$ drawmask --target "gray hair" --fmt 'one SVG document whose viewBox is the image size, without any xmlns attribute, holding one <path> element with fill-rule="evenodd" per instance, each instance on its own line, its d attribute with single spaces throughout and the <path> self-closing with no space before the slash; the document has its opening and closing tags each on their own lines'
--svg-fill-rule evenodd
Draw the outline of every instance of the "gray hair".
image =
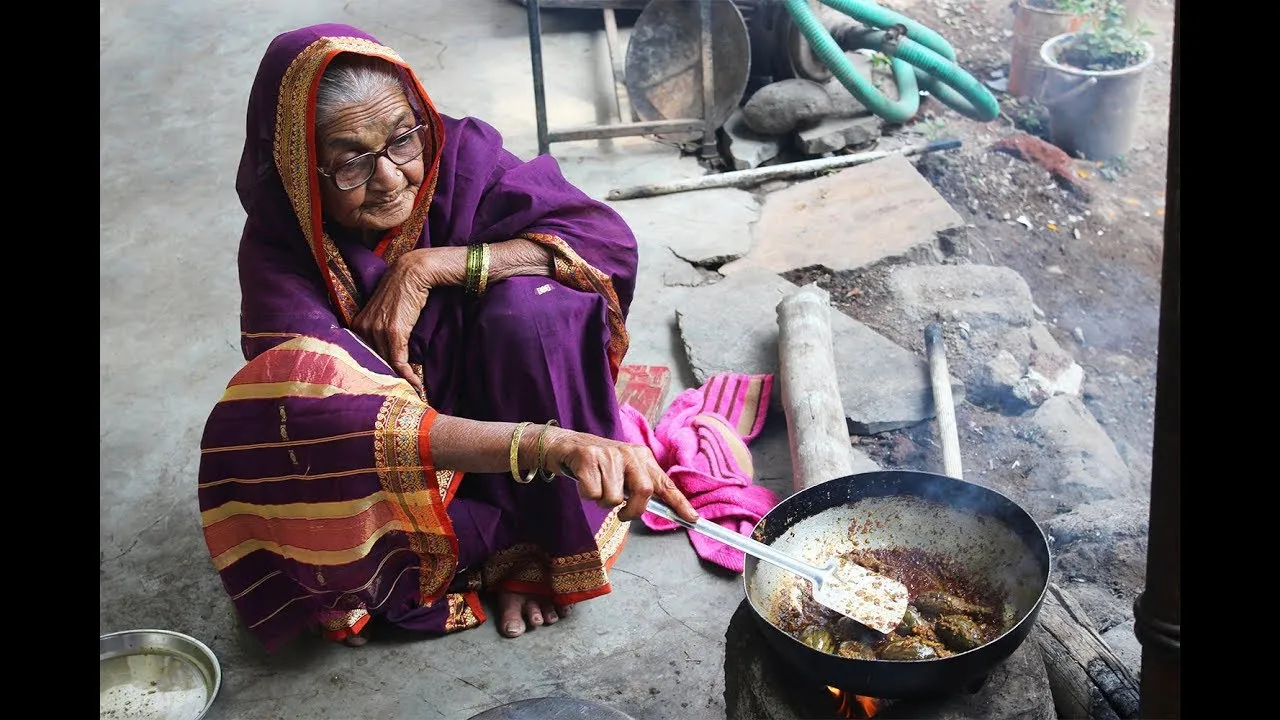
<svg viewBox="0 0 1280 720">
<path fill-rule="evenodd" d="M 316 125 L 318 129 L 326 127 L 343 106 L 366 102 L 388 88 L 404 89 L 396 67 L 380 58 L 347 53 L 343 53 L 334 58 L 325 69 L 316 91 Z"/>
</svg>

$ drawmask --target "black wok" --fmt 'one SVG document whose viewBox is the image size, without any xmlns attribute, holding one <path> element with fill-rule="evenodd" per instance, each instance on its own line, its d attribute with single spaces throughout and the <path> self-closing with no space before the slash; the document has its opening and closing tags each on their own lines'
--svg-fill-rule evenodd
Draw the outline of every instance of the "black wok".
<svg viewBox="0 0 1280 720">
<path fill-rule="evenodd" d="M 778 603 L 787 601 L 796 584 L 786 571 L 747 555 L 743 575 L 747 600 L 769 644 L 802 674 L 828 685 L 861 695 L 889 699 L 914 698 L 965 692 L 1019 647 L 1034 626 L 1048 583 L 1051 561 L 1047 539 L 1031 515 L 999 492 L 945 475 L 914 471 L 879 471 L 853 475 L 820 483 L 798 492 L 778 504 L 755 526 L 754 539 L 811 562 L 860 547 L 865 548 L 916 548 L 945 557 L 1000 592 L 1013 623 L 1002 635 L 982 646 L 944 658 L 910 661 L 852 659 L 818 651 L 796 639 L 776 625 Z"/>
</svg>

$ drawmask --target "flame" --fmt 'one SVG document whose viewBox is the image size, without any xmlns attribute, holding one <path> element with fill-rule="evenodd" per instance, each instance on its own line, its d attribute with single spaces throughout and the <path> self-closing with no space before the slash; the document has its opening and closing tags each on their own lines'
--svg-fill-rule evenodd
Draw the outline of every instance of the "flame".
<svg viewBox="0 0 1280 720">
<path fill-rule="evenodd" d="M 840 717 L 852 720 L 869 720 L 875 717 L 883 706 L 883 702 L 875 698 L 848 693 L 835 687 L 827 686 L 828 691 L 838 702 L 837 712 Z"/>
</svg>

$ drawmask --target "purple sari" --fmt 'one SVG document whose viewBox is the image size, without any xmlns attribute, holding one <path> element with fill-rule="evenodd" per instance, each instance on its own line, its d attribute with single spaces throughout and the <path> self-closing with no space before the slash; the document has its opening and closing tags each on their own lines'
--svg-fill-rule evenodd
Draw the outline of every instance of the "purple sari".
<svg viewBox="0 0 1280 720">
<path fill-rule="evenodd" d="M 266 51 L 250 94 L 246 141 L 236 185 L 247 217 L 240 247 L 242 349 L 247 362 L 212 411 L 202 439 L 198 496 L 210 555 L 242 621 L 272 651 L 309 626 L 321 626 L 333 640 L 360 631 L 371 616 L 432 635 L 473 627 L 485 621 L 479 590 L 530 592 L 565 605 L 609 593 L 608 571 L 624 542 L 628 523 L 582 499 L 569 479 L 517 485 L 508 474 L 463 474 L 434 466 L 427 432 L 438 413 L 495 421 L 557 421 L 566 428 L 622 439 L 614 382 L 628 343 L 624 324 L 634 288 L 638 252 L 633 235 L 617 213 L 568 184 L 549 155 L 525 163 L 504 149 L 499 133 L 481 120 L 440 116 L 416 77 L 397 54 L 358 29 L 324 24 L 278 35 Z M 314 87 L 326 64 L 341 51 L 380 56 L 399 66 L 411 103 L 431 132 L 426 177 L 409 221 L 387 233 L 375 250 L 325 233 L 315 166 Z M 504 241 L 518 236 L 542 244 L 555 256 L 555 277 L 518 277 L 495 283 L 477 300 L 452 287 L 434 288 L 410 338 L 409 361 L 422 370 L 427 401 L 347 328 L 394 259 L 413 248 Z"/>
</svg>

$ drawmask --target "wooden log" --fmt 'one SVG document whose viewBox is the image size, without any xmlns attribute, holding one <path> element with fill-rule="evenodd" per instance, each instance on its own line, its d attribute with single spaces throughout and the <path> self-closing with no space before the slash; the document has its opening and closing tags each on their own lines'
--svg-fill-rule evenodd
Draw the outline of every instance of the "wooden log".
<svg viewBox="0 0 1280 720">
<path fill-rule="evenodd" d="M 962 461 L 949 373 L 940 323 L 934 322 L 926 328 L 925 337 L 926 353 L 928 357 L 931 379 L 931 386 L 942 442 L 944 466 L 947 475 L 959 479 L 963 479 Z"/>
<path fill-rule="evenodd" d="M 625 46 L 619 38 L 615 9 L 606 7 L 602 12 L 605 26 L 606 42 L 609 54 L 614 83 L 614 92 L 619 122 L 633 122 L 639 119 L 636 116 L 627 91 L 625 77 L 625 62 L 624 58 Z"/>
<path fill-rule="evenodd" d="M 1140 694 L 1138 681 L 1102 638 L 1081 608 L 1056 585 L 1051 584 L 1043 602 L 1033 634 L 1039 644 L 1046 668 L 1057 714 L 1063 720 L 1086 718 L 1094 720 L 1116 720 L 1138 718 Z"/>
<path fill-rule="evenodd" d="M 853 455 L 836 373 L 830 317 L 831 309 L 828 292 L 813 284 L 797 289 L 777 305 L 779 332 L 779 375 L 782 404 L 787 421 L 792 463 L 794 488 L 798 491 L 815 484 L 853 474 Z"/>
</svg>

